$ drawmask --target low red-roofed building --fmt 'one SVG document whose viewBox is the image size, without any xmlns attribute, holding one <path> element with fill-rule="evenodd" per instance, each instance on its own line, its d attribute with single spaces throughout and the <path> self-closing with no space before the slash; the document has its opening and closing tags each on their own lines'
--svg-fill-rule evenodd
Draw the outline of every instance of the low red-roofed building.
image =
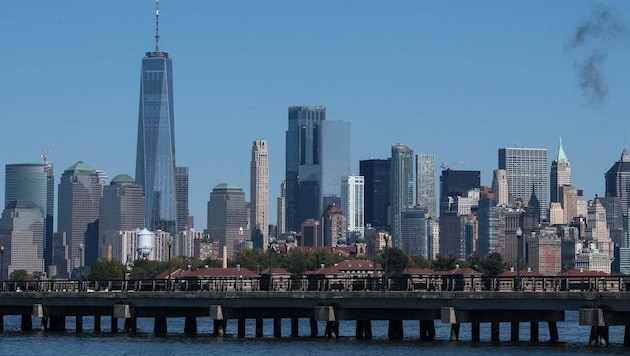
<svg viewBox="0 0 630 356">
<path fill-rule="evenodd" d="M 195 270 L 186 270 L 178 269 L 171 272 L 171 279 L 175 289 L 218 291 L 244 291 L 259 290 L 260 280 L 260 275 L 247 269 L 239 267 L 233 268 L 222 268 L 213 267 L 209 268 L 202 268 Z M 155 277 L 155 279 L 166 279 L 168 275 L 168 271 L 166 271 Z"/>
<path fill-rule="evenodd" d="M 545 279 L 543 274 L 529 270 L 521 270 L 520 274 L 522 290 L 525 291 L 540 291 L 548 289 L 553 289 L 553 278 Z M 498 274 L 494 279 L 495 285 L 491 287 L 491 290 L 504 291 L 512 291 L 516 290 L 518 275 L 518 271 L 511 269 Z"/>
<path fill-rule="evenodd" d="M 483 274 L 480 272 L 471 268 L 461 268 L 457 267 L 449 271 L 441 272 L 442 280 L 442 290 L 453 291 L 477 291 L 482 290 L 483 282 Z"/>
<path fill-rule="evenodd" d="M 442 276 L 432 269 L 426 268 L 406 268 L 401 275 L 401 280 L 404 280 L 407 285 L 407 290 L 414 291 L 432 291 L 441 290 L 442 284 Z"/>
<path fill-rule="evenodd" d="M 308 280 L 308 290 L 361 290 L 376 289 L 375 284 L 381 280 L 383 272 L 382 266 L 371 260 L 344 260 L 335 265 L 322 267 L 313 271 L 306 272 L 305 275 Z"/>
</svg>

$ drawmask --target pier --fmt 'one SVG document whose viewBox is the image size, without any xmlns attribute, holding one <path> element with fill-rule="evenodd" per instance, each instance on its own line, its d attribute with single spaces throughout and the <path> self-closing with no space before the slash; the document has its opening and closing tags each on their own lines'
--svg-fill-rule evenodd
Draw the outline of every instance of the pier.
<svg viewBox="0 0 630 356">
<path fill-rule="evenodd" d="M 491 341 L 500 341 L 500 323 L 510 323 L 510 341 L 520 341 L 519 328 L 522 322 L 530 325 L 530 341 L 560 341 L 556 323 L 564 321 L 565 311 L 574 310 L 579 312 L 579 324 L 592 327 L 589 339 L 584 341 L 587 345 L 608 345 L 608 327 L 618 325 L 625 326 L 624 345 L 630 346 L 630 293 L 593 291 L 585 292 L 499 292 L 479 291 L 471 292 L 451 291 L 447 292 L 371 291 L 352 292 L 344 291 L 231 291 L 227 292 L 189 291 L 113 291 L 69 290 L 65 291 L 20 291 L 0 293 L 0 328 L 4 329 L 4 315 L 21 315 L 23 330 L 33 330 L 33 317 L 41 318 L 42 329 L 49 331 L 66 331 L 66 317 L 76 317 L 76 332 L 82 332 L 84 316 L 94 316 L 94 332 L 101 332 L 101 317 L 111 316 L 111 331 L 118 332 L 118 320 L 125 319 L 123 332 L 136 332 L 137 318 L 154 318 L 154 334 L 168 333 L 168 318 L 185 317 L 184 333 L 197 334 L 197 318 L 210 318 L 214 324 L 214 335 L 221 336 L 226 334 L 227 320 L 237 320 L 237 330 L 229 332 L 244 338 L 246 323 L 255 323 L 256 337 L 263 336 L 263 319 L 273 319 L 273 337 L 297 336 L 300 323 L 310 323 L 310 336 L 339 337 L 339 321 L 352 321 L 356 323 L 355 337 L 360 340 L 373 338 L 371 323 L 376 320 L 389 321 L 388 339 L 401 340 L 405 335 L 402 320 L 413 320 L 419 322 L 420 340 L 435 339 L 435 322 L 451 324 L 449 340 L 458 341 L 461 327 L 470 328 L 471 341 L 479 341 L 481 323 L 489 323 L 491 330 Z M 281 335 L 281 323 L 284 318 L 291 321 L 291 335 Z M 539 327 L 549 328 L 549 340 L 539 340 Z M 319 322 L 325 322 L 325 330 L 318 330 Z"/>
</svg>

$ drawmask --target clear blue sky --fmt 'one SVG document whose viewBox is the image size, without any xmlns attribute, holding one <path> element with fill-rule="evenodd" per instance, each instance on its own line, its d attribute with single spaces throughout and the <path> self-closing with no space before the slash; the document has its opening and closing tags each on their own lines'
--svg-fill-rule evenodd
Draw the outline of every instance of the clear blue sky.
<svg viewBox="0 0 630 356">
<path fill-rule="evenodd" d="M 177 165 L 190 167 L 190 211 L 196 218 L 196 228 L 205 228 L 206 204 L 213 186 L 225 181 L 241 185 L 249 197 L 249 168 L 251 144 L 254 139 L 267 139 L 270 151 L 271 217 L 275 223 L 275 202 L 284 173 L 285 137 L 288 105 L 325 105 L 329 119 L 351 121 L 353 170 L 357 173 L 359 159 L 389 157 L 391 145 L 400 142 L 413 148 L 415 152 L 436 153 L 438 162 L 466 161 L 456 169 L 482 170 L 482 184 L 489 185 L 497 162 L 497 148 L 515 146 L 548 148 L 550 157 L 555 156 L 560 135 L 573 169 L 574 184 L 584 190 L 587 200 L 605 192 L 603 174 L 619 157 L 626 139 L 630 104 L 630 42 L 627 35 L 598 42 L 588 42 L 584 48 L 566 50 L 577 28 L 602 1 L 354 1 L 164 0 L 160 2 L 161 47 L 170 53 L 174 66 Z M 110 179 L 122 172 L 134 176 L 141 57 L 154 46 L 154 0 L 92 0 L 36 1 L 5 0 L 0 3 L 0 153 L 0 164 L 38 162 L 41 150 L 63 142 L 49 157 L 54 164 L 57 184 L 62 171 L 79 160 L 108 173 Z M 589 55 L 589 50 L 605 48 L 607 56 L 599 66 L 610 91 L 601 105 L 593 107 L 581 92 L 575 63 Z M 630 2 L 612 2 L 622 23 L 630 26 Z M 1 177 L 0 196 L 4 195 L 4 173 Z"/>
</svg>

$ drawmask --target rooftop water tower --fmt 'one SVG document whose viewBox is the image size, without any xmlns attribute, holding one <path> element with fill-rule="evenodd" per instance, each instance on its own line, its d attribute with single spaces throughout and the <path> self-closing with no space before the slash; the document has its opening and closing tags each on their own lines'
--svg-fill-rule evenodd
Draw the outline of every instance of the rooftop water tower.
<svg viewBox="0 0 630 356">
<path fill-rule="evenodd" d="M 138 232 L 137 239 L 137 248 L 138 256 L 142 259 L 147 259 L 153 250 L 153 233 L 145 228 Z"/>
</svg>

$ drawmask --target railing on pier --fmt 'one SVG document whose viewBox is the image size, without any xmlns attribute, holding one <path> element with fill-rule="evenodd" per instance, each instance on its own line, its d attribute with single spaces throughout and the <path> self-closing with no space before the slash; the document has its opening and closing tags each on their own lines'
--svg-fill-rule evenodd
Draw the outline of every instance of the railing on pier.
<svg viewBox="0 0 630 356">
<path fill-rule="evenodd" d="M 580 277 L 555 276 L 551 277 L 524 277 L 519 280 L 515 278 L 499 278 L 472 276 L 464 279 L 432 276 L 409 278 L 390 278 L 385 286 L 382 278 L 367 277 L 357 278 L 319 278 L 315 279 L 299 278 L 274 280 L 270 289 L 266 283 L 262 289 L 260 276 L 236 278 L 216 278 L 170 279 L 170 291 L 175 292 L 199 291 L 216 292 L 227 292 L 236 291 L 241 292 L 267 290 L 276 291 L 338 291 L 351 292 L 374 291 L 411 291 L 415 292 L 432 291 L 464 291 L 468 292 L 483 291 L 507 292 L 517 290 L 528 292 L 628 292 L 630 288 L 630 276 Z M 2 292 L 76 292 L 80 291 L 89 292 L 143 291 L 159 292 L 169 290 L 169 279 L 146 279 L 140 280 L 108 280 L 104 281 L 76 280 L 4 281 L 0 287 Z"/>
</svg>

